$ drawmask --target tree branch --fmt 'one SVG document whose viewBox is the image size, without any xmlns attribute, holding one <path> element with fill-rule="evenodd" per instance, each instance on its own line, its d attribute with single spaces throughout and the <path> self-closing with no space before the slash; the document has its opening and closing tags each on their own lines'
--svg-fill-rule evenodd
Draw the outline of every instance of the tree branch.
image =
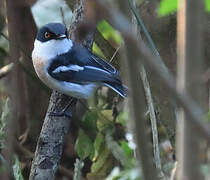
<svg viewBox="0 0 210 180">
<path fill-rule="evenodd" d="M 30 176 L 30 180 L 47 180 L 45 179 L 53 180 L 54 178 L 58 163 L 61 157 L 63 148 L 64 138 L 69 129 L 69 119 L 65 117 L 59 117 L 49 116 L 49 112 L 58 112 L 62 110 L 73 98 L 66 96 L 54 91 L 50 99 L 48 110 L 44 122 L 40 135 L 37 146 L 34 159 L 32 165 Z M 73 14 L 73 21 L 71 25 L 71 37 L 75 38 L 75 31 L 78 23 L 82 21 L 84 17 L 84 0 L 77 0 L 76 8 Z M 87 36 L 87 37 L 83 42 L 90 50 L 93 42 L 93 32 Z M 75 108 L 76 104 L 74 104 L 70 107 L 71 111 Z"/>
<path fill-rule="evenodd" d="M 149 128 L 146 123 L 146 121 L 144 117 L 146 106 L 144 99 L 145 99 L 144 94 L 144 90 L 142 82 L 140 76 L 138 63 L 136 63 L 138 57 L 136 53 L 138 53 L 137 52 L 133 50 L 133 46 L 132 45 L 128 39 L 125 39 L 125 50 L 126 48 L 127 59 L 124 64 L 127 65 L 123 68 L 127 68 L 128 74 L 128 82 L 130 86 L 130 93 L 131 99 L 130 103 L 131 107 L 130 110 L 133 116 L 134 132 L 136 142 L 138 147 L 137 150 L 137 154 L 139 158 L 139 162 L 141 162 L 141 165 L 143 172 L 144 179 L 157 179 L 157 176 L 155 167 L 153 162 L 151 141 L 149 139 L 148 133 L 147 129 Z M 120 8 L 125 15 L 129 16 L 129 9 L 127 8 L 128 4 L 124 1 L 122 2 L 119 0 Z M 133 26 L 134 32 L 135 30 L 135 34 L 137 37 L 137 26 Z"/>
<path fill-rule="evenodd" d="M 178 39 L 177 43 L 178 61 L 177 72 L 178 76 L 177 81 L 177 88 L 181 91 L 186 90 L 189 94 L 203 109 L 208 109 L 205 106 L 205 102 L 207 95 L 207 90 L 206 85 L 198 80 L 197 78 L 202 76 L 204 72 L 203 43 L 202 44 L 203 36 L 203 29 L 204 21 L 203 23 L 204 15 L 204 2 L 201 1 L 187 0 L 180 1 L 179 2 L 179 9 L 177 18 L 178 20 L 178 25 L 177 29 Z M 177 145 L 178 159 L 178 175 L 177 179 L 181 179 L 200 180 L 204 179 L 200 170 L 201 160 L 201 144 L 202 140 L 200 135 L 196 129 L 195 124 L 191 123 L 189 115 L 180 108 L 178 115 L 178 124 L 177 137 L 178 141 Z M 199 123 L 203 123 L 201 118 Z"/>
</svg>

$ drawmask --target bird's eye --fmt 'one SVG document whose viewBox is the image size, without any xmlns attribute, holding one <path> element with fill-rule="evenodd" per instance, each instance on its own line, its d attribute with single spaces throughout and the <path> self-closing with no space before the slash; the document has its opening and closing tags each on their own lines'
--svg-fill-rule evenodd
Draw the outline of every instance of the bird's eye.
<svg viewBox="0 0 210 180">
<path fill-rule="evenodd" d="M 45 32 L 45 38 L 48 39 L 52 36 L 51 35 L 49 32 Z"/>
</svg>

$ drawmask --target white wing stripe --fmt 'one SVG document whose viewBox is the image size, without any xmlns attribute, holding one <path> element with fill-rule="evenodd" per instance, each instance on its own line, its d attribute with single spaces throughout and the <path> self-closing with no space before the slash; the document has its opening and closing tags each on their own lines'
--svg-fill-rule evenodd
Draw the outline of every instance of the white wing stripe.
<svg viewBox="0 0 210 180">
<path fill-rule="evenodd" d="M 95 70 L 100 71 L 105 73 L 110 74 L 110 73 L 102 69 L 92 66 L 83 66 L 86 68 Z"/>
<path fill-rule="evenodd" d="M 56 68 L 53 72 L 54 73 L 64 72 L 69 71 L 79 71 L 84 70 L 84 67 L 83 67 L 76 65 L 71 65 L 67 66 L 60 66 Z"/>
</svg>

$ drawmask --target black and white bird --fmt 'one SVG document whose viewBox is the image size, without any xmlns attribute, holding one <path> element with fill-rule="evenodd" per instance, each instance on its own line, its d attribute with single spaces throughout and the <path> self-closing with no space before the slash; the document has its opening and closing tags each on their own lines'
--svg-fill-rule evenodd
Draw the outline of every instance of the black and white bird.
<svg viewBox="0 0 210 180">
<path fill-rule="evenodd" d="M 104 60 L 93 54 L 84 47 L 74 42 L 68 38 L 67 31 L 66 27 L 62 24 L 58 23 L 49 23 L 44 26 L 39 30 L 36 38 L 34 44 L 34 48 L 32 54 L 33 64 L 36 72 L 40 79 L 48 86 L 53 89 L 66 95 L 81 99 L 82 98 L 87 99 L 93 94 L 94 90 L 101 86 L 106 86 L 110 88 L 116 92 L 123 97 L 126 97 L 125 88 L 120 79 L 118 71 L 112 66 Z"/>
</svg>

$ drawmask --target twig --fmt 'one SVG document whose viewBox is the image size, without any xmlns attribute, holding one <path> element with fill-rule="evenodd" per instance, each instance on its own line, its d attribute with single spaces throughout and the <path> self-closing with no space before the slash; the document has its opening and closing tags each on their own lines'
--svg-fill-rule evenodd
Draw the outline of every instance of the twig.
<svg viewBox="0 0 210 180">
<path fill-rule="evenodd" d="M 82 171 L 81 173 L 83 166 L 84 168 L 84 162 L 82 160 L 76 159 L 76 161 L 74 165 L 74 175 L 73 180 L 80 180 L 81 179 Z"/>
<path fill-rule="evenodd" d="M 141 79 L 143 83 L 144 90 L 150 117 L 152 133 L 153 143 L 153 150 L 155 163 L 156 167 L 158 170 L 159 176 L 164 179 L 165 179 L 164 172 L 163 174 L 162 168 L 160 156 L 159 145 L 158 136 L 157 123 L 154 106 L 152 96 L 150 87 L 146 72 L 146 71 L 143 65 L 140 68 L 140 73 Z M 138 28 L 136 21 L 140 20 L 142 19 L 138 18 L 138 14 L 136 10 L 136 5 L 134 0 L 128 0 L 129 2 L 129 4 L 134 14 L 136 14 L 135 17 L 132 18 L 134 22 L 134 24 L 135 26 L 136 24 L 137 38 L 139 33 L 140 35 L 140 28 Z M 149 37 L 148 41 L 154 49 L 156 51 L 157 51 L 152 40 L 147 32 L 145 27 L 144 26 L 143 21 L 140 21 L 142 22 L 137 24 L 144 30 L 145 35 Z M 141 36 L 138 39 L 142 41 Z M 156 52 L 156 55 L 159 55 L 159 53 L 157 54 Z"/>
<path fill-rule="evenodd" d="M 12 69 L 14 64 L 12 63 L 9 64 L 5 66 L 0 69 L 0 79 L 4 77 L 10 72 L 11 72 Z"/>
<path fill-rule="evenodd" d="M 119 46 L 115 51 L 109 62 L 109 63 L 113 63 L 112 62 L 114 58 L 118 52 L 121 46 Z"/>
<path fill-rule="evenodd" d="M 168 71 L 168 69 L 164 63 L 164 62 L 161 57 L 151 37 L 144 24 L 144 23 L 141 18 L 137 11 L 136 7 L 135 7 L 131 1 L 132 0 L 128 0 L 129 4 L 130 7 L 132 11 L 135 16 L 138 23 L 141 28 L 141 29 L 145 35 L 150 47 L 154 53 L 157 57 L 158 61 L 163 67 L 166 70 L 164 71 Z"/>
<path fill-rule="evenodd" d="M 65 19 L 64 12 L 62 7 L 60 7 L 60 11 L 62 19 L 62 23 L 66 26 L 64 27 L 68 27 L 66 25 Z"/>
<path fill-rule="evenodd" d="M 134 126 L 133 128 L 135 136 L 135 139 L 138 147 L 137 150 L 138 158 L 142 168 L 144 179 L 152 180 L 153 179 L 157 179 L 157 175 L 156 170 L 153 164 L 152 151 L 152 146 L 150 145 L 151 141 L 149 141 L 149 139 L 147 131 L 148 125 L 147 127 L 146 121 L 144 117 L 144 113 L 146 106 L 144 99 L 144 94 L 143 90 L 142 83 L 139 79 L 139 67 L 137 62 L 138 56 L 131 43 L 128 39 L 125 39 L 125 43 L 127 59 L 126 59 L 125 63 L 128 73 L 128 79 L 130 90 L 131 101 L 130 102 L 131 107 L 130 110 L 132 112 L 133 118 L 133 122 Z M 124 14 L 129 15 L 129 8 L 128 10 L 126 1 L 121 1 L 119 0 L 120 8 Z M 131 29 L 132 28 L 135 27 L 131 25 Z M 135 32 L 137 32 L 136 27 L 135 28 Z M 136 37 L 136 35 L 138 34 L 134 33 Z"/>
<path fill-rule="evenodd" d="M 148 81 L 146 72 L 144 67 L 142 65 L 141 67 L 141 72 L 140 70 L 141 77 L 143 84 L 146 98 L 148 107 L 149 108 L 149 112 L 151 124 L 152 132 L 153 142 L 153 146 L 154 158 L 156 166 L 160 175 L 160 177 L 163 177 L 164 179 L 164 174 L 162 170 L 162 168 L 160 156 L 159 144 L 158 137 L 157 122 L 154 107 L 153 101 L 151 93 L 150 86 Z"/>
<path fill-rule="evenodd" d="M 119 70 L 120 68 L 119 69 L 120 61 L 120 54 L 118 52 L 115 54 L 116 50 L 109 42 L 109 41 L 106 40 L 98 30 L 96 30 L 95 36 L 95 40 L 94 40 L 95 42 L 103 53 L 106 58 L 108 59 L 112 59 L 113 56 L 112 64 L 115 68 Z M 114 57 L 113 58 L 114 53 L 115 55 Z"/>
<path fill-rule="evenodd" d="M 106 132 L 105 138 L 108 149 L 112 152 L 113 156 L 120 162 L 122 166 L 127 167 L 131 167 L 129 163 L 129 161 L 125 155 L 124 154 L 122 149 L 117 142 L 113 140 L 112 133 L 110 132 Z"/>
</svg>

